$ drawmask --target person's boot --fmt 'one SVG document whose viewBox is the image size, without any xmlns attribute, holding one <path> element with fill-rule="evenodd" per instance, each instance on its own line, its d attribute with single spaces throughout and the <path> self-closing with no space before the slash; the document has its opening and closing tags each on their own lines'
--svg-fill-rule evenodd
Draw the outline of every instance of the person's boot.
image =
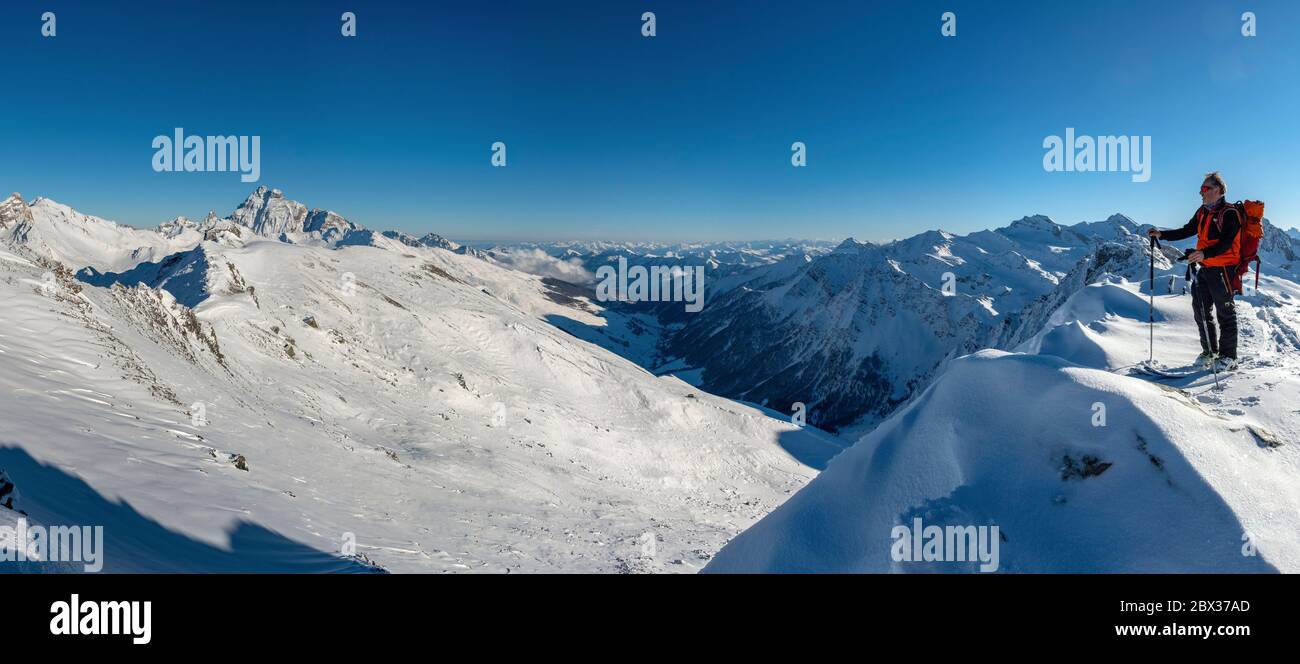
<svg viewBox="0 0 1300 664">
<path fill-rule="evenodd" d="M 1225 372 L 1235 370 L 1238 366 L 1238 362 L 1237 358 L 1229 357 L 1221 357 L 1215 359 L 1215 372 Z"/>
<path fill-rule="evenodd" d="M 1209 351 L 1202 351 L 1197 357 L 1193 365 L 1209 370 L 1211 368 L 1216 358 L 1216 354 Z"/>
</svg>

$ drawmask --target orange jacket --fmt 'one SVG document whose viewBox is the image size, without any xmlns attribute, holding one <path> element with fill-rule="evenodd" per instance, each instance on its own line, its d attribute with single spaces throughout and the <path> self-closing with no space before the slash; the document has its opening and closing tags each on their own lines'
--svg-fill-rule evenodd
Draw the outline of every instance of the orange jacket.
<svg viewBox="0 0 1300 664">
<path fill-rule="evenodd" d="M 1162 239 L 1174 241 L 1197 235 L 1197 249 L 1203 252 L 1206 258 L 1200 265 L 1207 267 L 1218 267 L 1235 266 L 1239 263 L 1241 242 L 1240 234 L 1241 222 L 1236 209 L 1221 198 L 1217 203 L 1209 208 L 1202 206 L 1182 228 L 1162 232 Z"/>
</svg>

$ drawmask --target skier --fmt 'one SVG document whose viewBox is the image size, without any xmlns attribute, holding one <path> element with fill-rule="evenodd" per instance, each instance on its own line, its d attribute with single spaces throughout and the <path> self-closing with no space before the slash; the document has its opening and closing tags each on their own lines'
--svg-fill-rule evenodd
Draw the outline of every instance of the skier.
<svg viewBox="0 0 1300 664">
<path fill-rule="evenodd" d="M 1206 175 L 1200 189 L 1203 204 L 1183 228 L 1169 230 L 1149 229 L 1148 235 L 1173 242 L 1197 235 L 1196 250 L 1188 254 L 1188 263 L 1200 265 L 1192 291 L 1192 300 L 1202 351 L 1197 359 L 1197 363 L 1216 372 L 1234 370 L 1237 366 L 1238 328 L 1229 271 L 1237 268 L 1241 250 L 1241 220 L 1237 209 L 1226 201 L 1226 184 L 1218 171 Z M 1219 331 L 1216 337 L 1216 316 Z"/>
</svg>

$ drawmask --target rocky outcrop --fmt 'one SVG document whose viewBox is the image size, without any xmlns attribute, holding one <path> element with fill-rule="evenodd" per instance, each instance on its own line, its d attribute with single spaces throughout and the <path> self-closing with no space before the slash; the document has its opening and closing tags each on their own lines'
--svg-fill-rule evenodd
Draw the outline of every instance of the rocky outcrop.
<svg viewBox="0 0 1300 664">
<path fill-rule="evenodd" d="M 33 218 L 30 209 L 19 194 L 15 192 L 0 202 L 0 229 L 12 227 L 23 222 L 31 222 Z"/>
</svg>

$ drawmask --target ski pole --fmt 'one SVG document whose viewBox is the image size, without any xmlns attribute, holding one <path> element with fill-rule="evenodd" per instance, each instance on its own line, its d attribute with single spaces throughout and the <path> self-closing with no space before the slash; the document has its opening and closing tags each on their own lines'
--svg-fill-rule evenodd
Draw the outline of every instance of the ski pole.
<svg viewBox="0 0 1300 664">
<path fill-rule="evenodd" d="M 1154 254 L 1159 245 L 1158 240 L 1154 235 L 1150 237 L 1150 266 L 1149 281 L 1150 285 L 1149 302 L 1149 355 L 1148 362 L 1153 364 L 1154 342 L 1154 291 L 1155 287 L 1154 274 Z"/>
</svg>

